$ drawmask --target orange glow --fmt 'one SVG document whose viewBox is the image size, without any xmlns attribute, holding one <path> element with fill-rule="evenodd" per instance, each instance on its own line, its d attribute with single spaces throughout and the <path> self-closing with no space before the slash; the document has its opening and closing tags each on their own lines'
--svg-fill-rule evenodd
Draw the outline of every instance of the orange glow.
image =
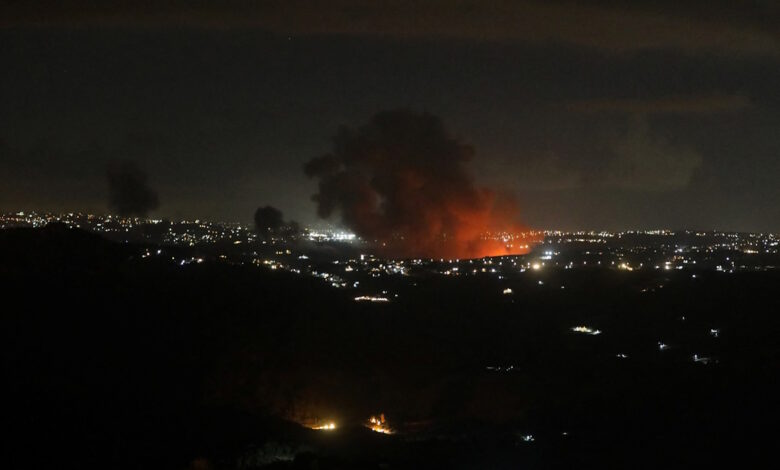
<svg viewBox="0 0 780 470">
<path fill-rule="evenodd" d="M 518 208 L 516 201 L 508 194 L 495 192 L 485 188 L 472 188 L 468 197 L 457 197 L 445 201 L 438 207 L 434 206 L 427 208 L 420 202 L 416 209 L 423 219 L 395 231 L 395 236 L 381 240 L 380 251 L 382 255 L 396 257 L 464 259 L 527 254 L 535 244 L 542 240 L 541 235 L 527 230 L 517 222 Z"/>
<path fill-rule="evenodd" d="M 386 421 L 384 413 L 377 416 L 371 416 L 366 424 L 368 428 L 375 432 L 386 434 L 393 434 L 393 430 L 389 427 Z"/>
<path fill-rule="evenodd" d="M 440 236 L 433 239 L 430 243 L 418 244 L 412 244 L 405 240 L 383 241 L 379 246 L 379 251 L 383 256 L 396 257 L 459 259 L 468 259 L 516 255 L 523 255 L 529 253 L 535 244 L 539 243 L 542 239 L 541 235 L 528 232 L 516 232 L 512 233 L 504 232 L 493 233 L 489 232 L 473 232 L 466 226 L 452 237 Z"/>
<path fill-rule="evenodd" d="M 326 422 L 328 423 L 323 423 L 315 425 L 310 426 L 310 429 L 317 430 L 323 430 L 328 431 L 335 430 L 337 425 L 333 422 Z"/>
<path fill-rule="evenodd" d="M 477 185 L 467 164 L 475 154 L 473 147 L 460 142 L 447 132 L 440 118 L 430 114 L 400 109 L 379 112 L 365 125 L 353 130 L 343 127 L 334 139 L 334 151 L 309 161 L 303 169 L 307 175 L 318 180 L 318 192 L 312 197 L 318 206 L 318 215 L 323 218 L 339 215 L 342 223 L 362 239 L 373 242 L 382 256 L 395 258 L 434 258 L 463 259 L 523 254 L 528 252 L 535 241 L 522 234 L 525 228 L 518 224 L 519 207 L 511 194 Z"/>
</svg>

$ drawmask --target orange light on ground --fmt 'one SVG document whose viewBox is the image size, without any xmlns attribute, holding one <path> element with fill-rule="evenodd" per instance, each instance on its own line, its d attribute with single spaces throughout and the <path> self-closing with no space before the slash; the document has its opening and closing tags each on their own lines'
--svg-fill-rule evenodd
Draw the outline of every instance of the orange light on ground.
<svg viewBox="0 0 780 470">
<path fill-rule="evenodd" d="M 331 431 L 336 429 L 336 424 L 333 422 L 329 422 L 327 423 L 326 423 L 310 426 L 310 429 L 317 430 Z"/>
<path fill-rule="evenodd" d="M 368 428 L 375 432 L 386 434 L 393 434 L 393 430 L 387 425 L 384 414 L 380 414 L 379 416 L 371 416 L 366 424 Z"/>
</svg>

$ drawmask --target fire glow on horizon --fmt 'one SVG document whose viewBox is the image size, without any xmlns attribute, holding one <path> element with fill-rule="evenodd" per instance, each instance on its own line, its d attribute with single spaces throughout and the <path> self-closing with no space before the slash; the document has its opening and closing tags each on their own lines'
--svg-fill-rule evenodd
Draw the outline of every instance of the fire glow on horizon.
<svg viewBox="0 0 780 470">
<path fill-rule="evenodd" d="M 303 168 L 306 175 L 318 181 L 318 192 L 313 196 L 319 216 L 326 219 L 338 214 L 344 226 L 364 240 L 376 243 L 381 256 L 397 258 L 480 258 L 528 253 L 534 240 L 524 235 L 524 227 L 518 223 L 519 206 L 511 195 L 496 189 L 478 186 L 467 164 L 476 153 L 471 146 L 460 142 L 449 133 L 438 116 L 401 109 L 379 112 L 367 124 L 356 129 L 342 128 L 334 138 L 333 151 L 309 161 Z"/>
</svg>

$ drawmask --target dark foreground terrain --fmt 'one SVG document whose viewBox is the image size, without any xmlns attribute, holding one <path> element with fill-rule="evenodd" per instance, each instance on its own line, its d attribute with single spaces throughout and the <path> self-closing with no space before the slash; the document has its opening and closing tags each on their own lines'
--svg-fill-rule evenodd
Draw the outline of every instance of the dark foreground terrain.
<svg viewBox="0 0 780 470">
<path fill-rule="evenodd" d="M 551 270 L 514 277 L 450 277 L 419 274 L 384 281 L 395 297 L 386 303 L 354 302 L 355 291 L 335 289 L 317 279 L 216 260 L 183 265 L 164 256 L 144 258 L 139 253 L 158 248 L 115 243 L 76 230 L 50 227 L 0 231 L 0 284 L 2 288 L 3 425 L 7 432 L 4 468 L 215 468 L 710 468 L 727 464 L 737 468 L 772 468 L 777 437 L 778 366 L 780 354 L 780 272 L 717 273 L 627 272 L 607 269 Z M 385 413 L 394 435 L 375 434 L 362 425 L 369 416 Z M 302 425 L 332 421 L 339 424 L 333 431 L 315 431 Z M 602 332 L 596 336 L 571 331 L 578 324 Z M 185 249 L 166 248 L 175 258 L 190 255 Z"/>
</svg>

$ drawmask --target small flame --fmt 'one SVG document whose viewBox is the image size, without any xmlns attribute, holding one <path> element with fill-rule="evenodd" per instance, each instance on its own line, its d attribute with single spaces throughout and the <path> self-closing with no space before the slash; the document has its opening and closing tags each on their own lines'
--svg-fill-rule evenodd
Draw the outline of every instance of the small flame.
<svg viewBox="0 0 780 470">
<path fill-rule="evenodd" d="M 375 432 L 386 434 L 393 434 L 393 430 L 388 426 L 385 417 L 383 413 L 378 416 L 371 416 L 368 421 L 366 425 L 368 428 Z"/>
<path fill-rule="evenodd" d="M 311 426 L 311 429 L 318 430 L 323 430 L 328 431 L 335 430 L 337 425 L 333 422 L 329 422 L 323 424 Z"/>
</svg>

